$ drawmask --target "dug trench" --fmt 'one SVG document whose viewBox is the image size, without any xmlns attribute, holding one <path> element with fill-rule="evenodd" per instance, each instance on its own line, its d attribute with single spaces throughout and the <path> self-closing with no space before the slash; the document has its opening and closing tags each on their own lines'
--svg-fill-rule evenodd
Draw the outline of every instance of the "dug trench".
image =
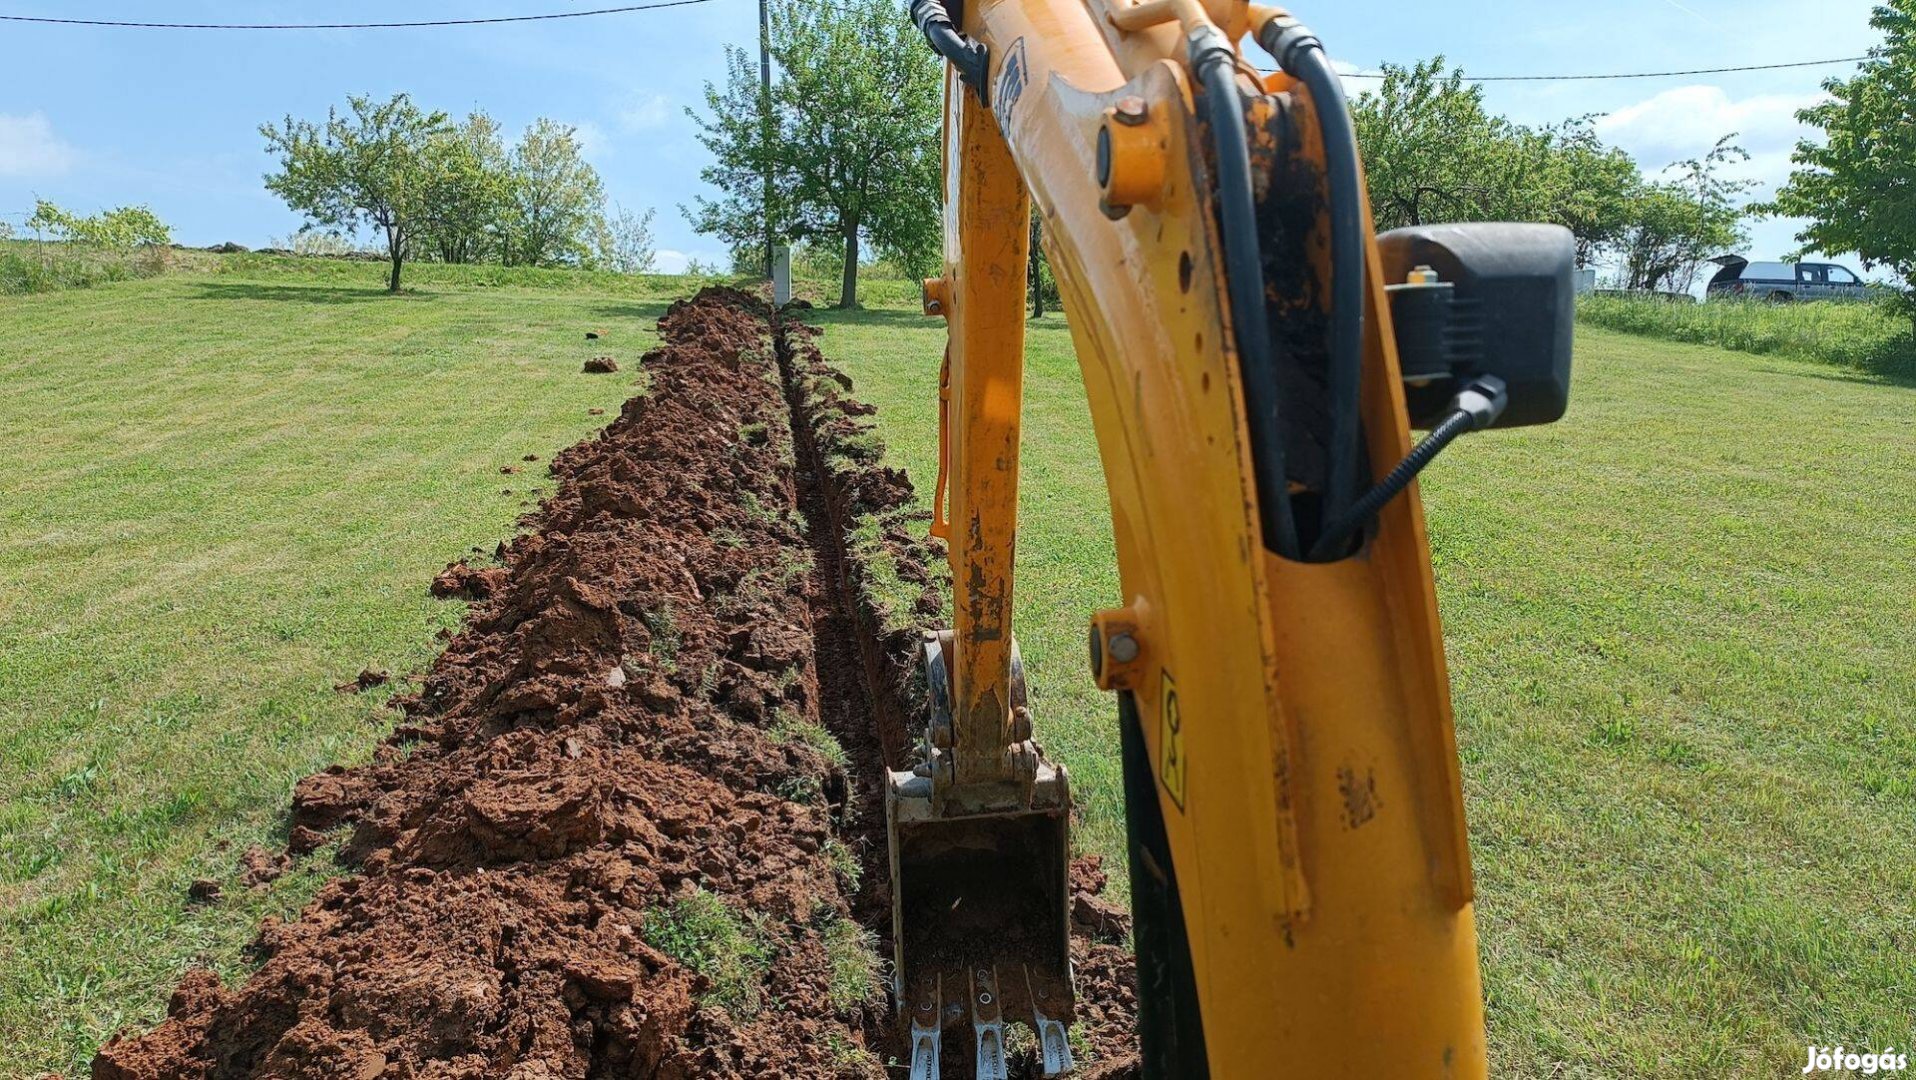
<svg viewBox="0 0 1916 1080">
<path fill-rule="evenodd" d="M 553 457 L 554 490 L 492 564 L 450 566 L 433 587 L 476 602 L 366 766 L 331 768 L 296 785 L 286 853 L 248 852 L 246 878 L 268 877 L 292 859 L 336 859 L 343 869 L 296 918 L 260 925 L 252 975 L 231 989 L 209 970 L 186 973 L 157 1028 L 115 1036 L 94 1059 L 98 1078 L 377 1077 L 871 1078 L 903 1074 L 886 977 L 890 909 L 881 776 L 908 758 L 918 706 L 913 654 L 944 611 L 942 565 L 903 473 L 890 469 L 848 382 L 819 357 L 815 330 L 739 291 L 709 288 L 660 319 L 663 346 L 643 358 L 646 386 L 599 435 Z M 1099 900 L 1095 862 L 1073 865 L 1080 1076 L 1133 1076 L 1134 983 L 1121 916 Z M 970 1076 L 969 1063 L 948 1038 L 945 1076 Z M 1014 1062 L 1014 1076 L 1036 1075 L 1028 1051 Z"/>
</svg>

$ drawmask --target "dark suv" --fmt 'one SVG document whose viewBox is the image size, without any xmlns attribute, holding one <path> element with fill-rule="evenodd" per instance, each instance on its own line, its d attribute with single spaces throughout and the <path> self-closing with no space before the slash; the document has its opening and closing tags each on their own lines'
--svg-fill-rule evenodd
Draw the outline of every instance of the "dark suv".
<svg viewBox="0 0 1916 1080">
<path fill-rule="evenodd" d="M 1783 302 L 1799 300 L 1862 300 L 1867 298 L 1867 286 L 1854 271 L 1835 264 L 1802 262 L 1792 264 L 1779 262 L 1752 262 L 1740 256 L 1722 256 L 1711 261 L 1723 267 L 1708 284 L 1707 294 L 1714 297 L 1729 296 L 1757 298 Z"/>
</svg>

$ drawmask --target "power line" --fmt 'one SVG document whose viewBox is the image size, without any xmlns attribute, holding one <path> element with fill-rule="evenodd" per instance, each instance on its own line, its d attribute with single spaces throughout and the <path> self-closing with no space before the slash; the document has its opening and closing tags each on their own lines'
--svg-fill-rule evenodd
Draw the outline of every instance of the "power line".
<svg viewBox="0 0 1916 1080">
<path fill-rule="evenodd" d="M 1777 70 L 1860 62 L 1869 59 L 1868 55 L 1851 57 L 1770 64 L 1648 72 L 1548 75 L 1464 76 L 1464 81 L 1475 83 L 1500 82 L 1573 81 L 1622 80 Z M 1343 78 L 1382 80 L 1382 73 L 1345 74 Z M 1277 69 L 1260 69 L 1269 72 Z"/>
<path fill-rule="evenodd" d="M 580 11 L 497 17 L 371 23 L 235 24 L 143 22 L 12 15 L 0 15 L 0 21 L 24 23 L 115 28 L 203 30 L 335 30 L 421 28 L 537 22 L 618 14 L 704 4 L 714 0 L 657 0 L 647 3 Z M 1792 69 L 1860 62 L 1870 57 L 1855 56 L 1819 60 L 1651 72 L 1466 76 L 1464 81 L 1476 83 L 1628 80 Z M 1345 78 L 1377 80 L 1385 77 L 1380 74 L 1349 74 Z"/>
<path fill-rule="evenodd" d="M 655 0 L 655 2 L 590 10 L 517 16 L 372 23 L 239 24 L 160 23 L 10 15 L 0 15 L 0 21 L 97 27 L 198 30 L 334 30 L 439 27 L 533 22 L 627 13 L 708 3 L 713 0 Z"/>
</svg>

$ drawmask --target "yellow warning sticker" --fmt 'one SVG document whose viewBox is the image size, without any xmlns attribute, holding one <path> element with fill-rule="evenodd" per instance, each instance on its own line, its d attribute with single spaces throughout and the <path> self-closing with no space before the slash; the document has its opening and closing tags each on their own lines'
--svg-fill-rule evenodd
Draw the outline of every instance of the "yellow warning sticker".
<svg viewBox="0 0 1916 1080">
<path fill-rule="evenodd" d="M 1160 722 L 1158 749 L 1160 758 L 1159 775 L 1162 783 L 1181 813 L 1185 809 L 1187 764 L 1182 739 L 1180 705 L 1175 683 L 1167 671 L 1163 671 L 1161 679 Z"/>
</svg>

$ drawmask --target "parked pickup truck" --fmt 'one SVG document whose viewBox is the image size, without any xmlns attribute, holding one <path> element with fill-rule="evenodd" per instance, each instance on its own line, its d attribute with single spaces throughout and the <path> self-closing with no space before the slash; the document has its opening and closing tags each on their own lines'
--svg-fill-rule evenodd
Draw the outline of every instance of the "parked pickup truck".
<svg viewBox="0 0 1916 1080">
<path fill-rule="evenodd" d="M 1867 296 L 1867 286 L 1856 273 L 1840 265 L 1811 262 L 1752 262 L 1740 256 L 1725 255 L 1712 260 L 1723 268 L 1710 281 L 1706 293 L 1711 297 L 1749 297 L 1781 302 L 1801 300 L 1864 300 Z"/>
</svg>

